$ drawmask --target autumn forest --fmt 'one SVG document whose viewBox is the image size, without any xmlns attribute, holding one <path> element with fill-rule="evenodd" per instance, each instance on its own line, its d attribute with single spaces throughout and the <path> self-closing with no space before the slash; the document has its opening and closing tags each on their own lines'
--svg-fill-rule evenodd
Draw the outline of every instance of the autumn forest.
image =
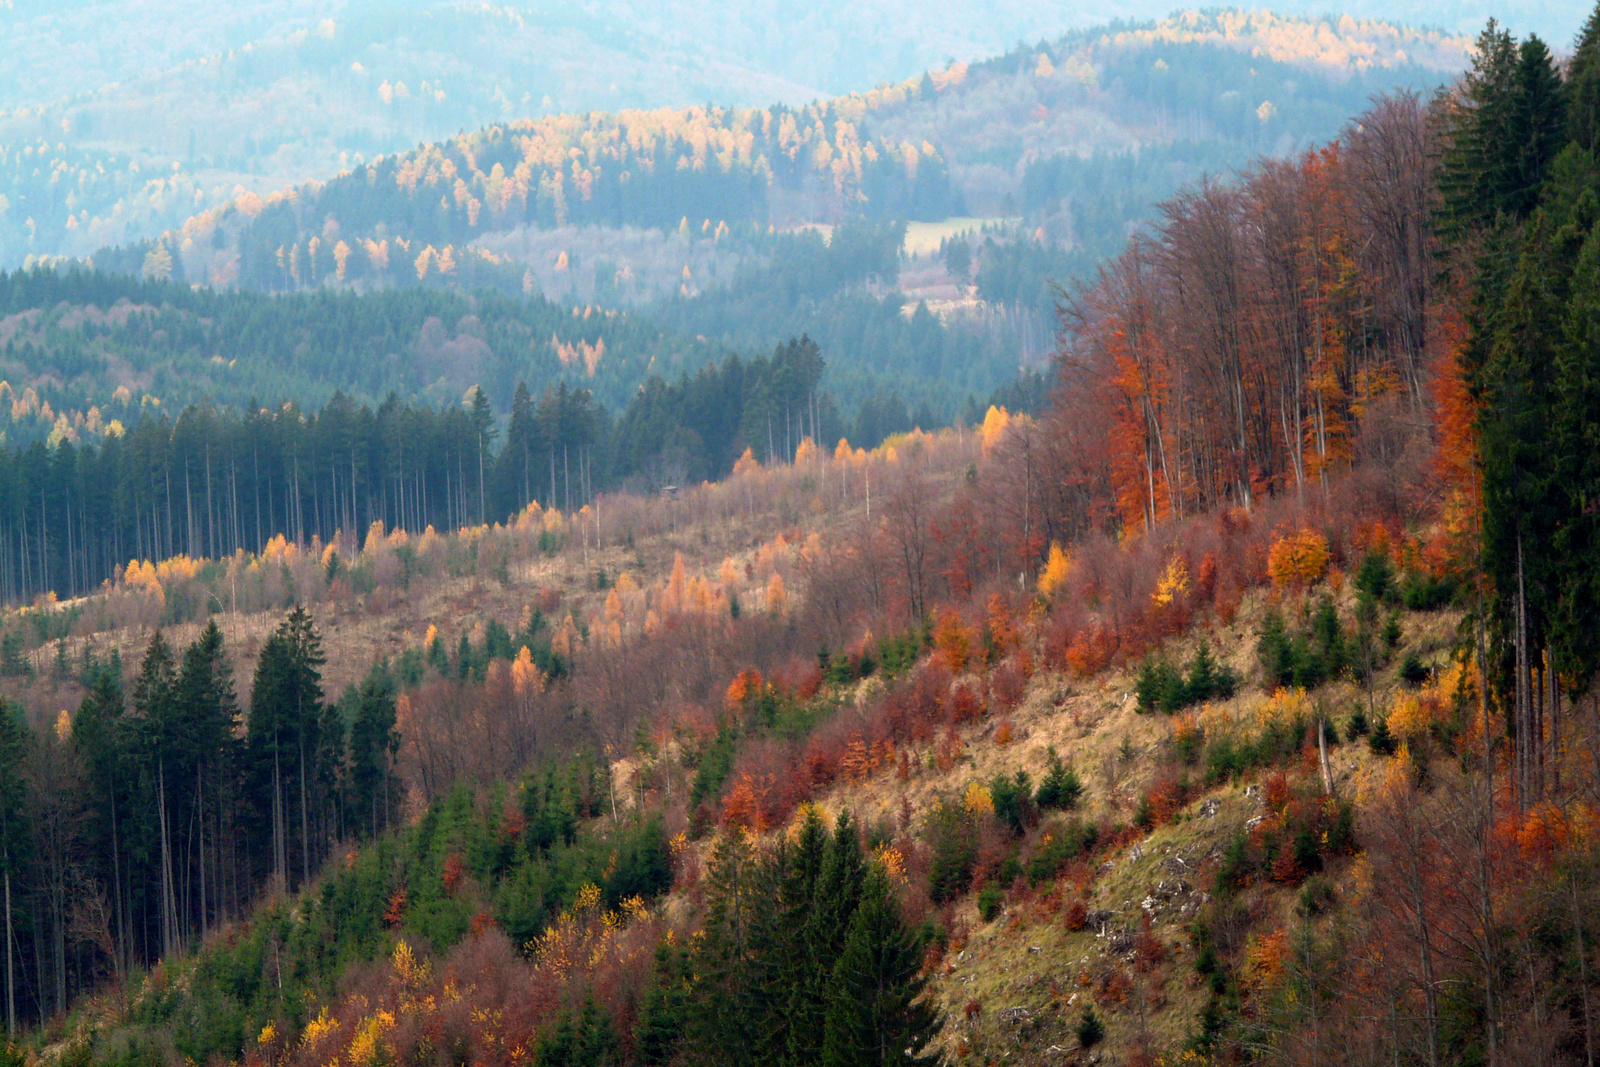
<svg viewBox="0 0 1600 1067">
<path fill-rule="evenodd" d="M 775 59 L 753 84 L 783 104 L 668 106 L 689 52 L 652 52 L 630 94 L 660 93 L 661 106 L 555 111 L 493 88 L 505 105 L 464 131 L 302 172 L 287 147 L 272 154 L 274 181 L 219 193 L 179 165 L 136 188 L 103 122 L 128 86 L 1 111 L 0 326 L 0 1067 L 828 1065 L 1594 1065 L 1600 991 L 1600 8 L 1555 40 L 1492 20 L 1473 38 L 1367 20 L 1217 11 L 1068 31 L 1000 54 L 927 62 L 928 20 L 906 17 L 906 69 L 858 91 L 796 102 Z M 160 76 L 245 107 L 256 72 L 292 54 L 326 123 L 356 121 L 355 91 L 412 52 L 339 51 L 391 24 L 341 11 L 281 38 L 175 64 Z M 519 33 L 602 33 L 577 13 L 559 27 L 514 5 L 409 15 L 443 55 L 482 18 Z M 443 80 L 406 85 L 381 81 L 391 134 L 451 115 Z M 32 122 L 45 114 L 74 140 L 36 149 Z M 216 137 L 188 156 L 267 157 Z M 327 129 L 306 127 L 303 159 L 326 154 Z M 21 3 L 28 33 L 60 29 Z M 574 65 L 564 92 L 599 92 Z"/>
</svg>

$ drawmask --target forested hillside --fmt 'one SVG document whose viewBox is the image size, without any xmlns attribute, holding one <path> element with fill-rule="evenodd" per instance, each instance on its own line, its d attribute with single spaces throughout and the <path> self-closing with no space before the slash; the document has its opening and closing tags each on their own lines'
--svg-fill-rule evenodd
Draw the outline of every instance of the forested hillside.
<svg viewBox="0 0 1600 1067">
<path fill-rule="evenodd" d="M 0 265 L 12 270 L 28 256 L 81 255 L 156 235 L 248 191 L 264 195 L 470 129 L 524 118 L 718 102 L 735 107 L 798 106 L 876 84 L 894 84 L 955 62 L 974 62 L 1026 41 L 1051 40 L 1106 17 L 1034 3 L 812 5 L 794 10 L 729 4 L 657 4 L 646 13 L 618 4 L 486 4 L 417 0 L 400 5 L 369 0 L 299 0 L 295 3 L 154 4 L 139 0 L 99 0 L 67 6 L 15 0 L 5 11 L 11 48 L 0 60 Z M 1459 44 L 1438 52 L 1438 36 L 1401 34 L 1403 51 L 1431 69 L 1460 69 Z M 1393 30 L 1315 22 L 1328 37 L 1351 37 L 1389 53 L 1395 44 Z M 1157 18 L 1169 13 L 1164 5 L 1119 10 L 1123 18 Z M 1413 25 L 1438 24 L 1438 11 L 1405 14 Z M 1461 34 L 1481 17 L 1474 12 L 1467 22 L 1444 19 L 1449 31 Z M 1358 16 L 1396 18 L 1387 9 L 1350 12 Z"/>
<path fill-rule="evenodd" d="M 537 394 L 560 378 L 588 389 L 617 416 L 647 377 L 693 374 L 724 352 L 763 353 L 804 334 L 826 354 L 825 391 L 839 400 L 839 428 L 873 442 L 886 432 L 949 423 L 1042 365 L 1051 342 L 1056 287 L 1088 274 L 1181 183 L 1237 167 L 1258 151 L 1288 152 L 1329 134 L 1376 88 L 1431 84 L 1463 58 L 1460 39 L 1385 26 L 1221 13 L 1090 31 L 870 91 L 798 107 L 663 109 L 522 119 L 348 168 L 329 180 L 196 212 L 160 239 L 97 253 L 98 267 L 153 282 L 204 283 L 224 292 L 192 297 L 173 287 L 116 309 L 131 283 L 7 284 L 4 379 L 15 395 L 6 440 L 16 446 L 46 435 L 87 441 L 158 400 L 175 412 L 194 402 L 316 409 L 340 389 L 360 401 L 450 402 L 480 384 L 503 419 L 518 381 Z M 47 197 L 79 203 L 135 164 L 127 160 L 40 163 L 47 145 L 20 147 L 11 163 Z M 200 194 L 182 168 L 148 185 L 168 208 Z M 282 303 L 226 294 L 233 289 L 344 294 Z M 3 215 L 35 229 L 48 212 L 21 198 Z M 93 227 L 92 211 L 78 206 L 62 225 Z M 691 459 L 689 469 L 720 474 L 726 464 Z M 538 298 L 581 309 L 581 323 Z M 144 210 L 127 204 L 115 212 L 125 222 Z M 628 307 L 642 319 L 596 313 Z M 503 294 L 456 298 L 435 290 Z"/>
<path fill-rule="evenodd" d="M 1066 175 L 1052 159 L 1164 149 L 1194 167 L 1238 165 L 1260 151 L 1283 152 L 1325 137 L 1375 90 L 1395 86 L 1430 87 L 1464 61 L 1465 41 L 1374 24 L 1335 25 L 1259 14 L 1174 17 L 1166 22 L 1087 31 L 980 63 L 962 63 L 904 82 L 798 107 L 657 109 L 555 116 L 500 124 L 414 151 L 372 160 L 325 182 L 200 213 L 162 241 L 172 263 L 149 261 L 148 271 L 214 283 L 277 290 L 338 283 L 404 284 L 451 272 L 482 236 L 506 230 L 596 226 L 717 231 L 835 222 L 849 216 L 935 220 L 962 214 L 965 203 L 986 215 L 1036 214 L 1075 193 L 1087 209 L 1104 191 L 1082 187 L 1093 169 Z M 1145 170 L 1147 189 L 1158 199 L 1194 172 L 1173 173 L 1170 165 Z M 147 246 L 119 255 L 100 253 L 103 268 L 145 269 Z M 1116 216 L 1124 225 L 1139 220 L 1153 201 L 1136 195 Z M 1082 245 L 1070 224 L 1054 242 Z M 544 284 L 549 264 L 528 264 Z M 1028 187 L 1028 203 L 1018 205 L 1019 180 Z M 1057 170 L 1023 171 L 1042 162 Z"/>
<path fill-rule="evenodd" d="M 266 331 L 312 373 L 317 324 L 380 309 L 442 344 L 550 344 L 566 368 L 544 386 L 411 399 L 186 408 L 169 426 L 158 403 L 116 432 L 74 428 L 9 453 L 0 649 L 0 847 L 7 1065 L 737 1064 L 1584 1064 L 1593 1060 L 1600 881 L 1595 539 L 1600 181 L 1600 8 L 1567 61 L 1490 23 L 1463 78 L 1434 98 L 1396 90 L 1351 113 L 1337 139 L 1187 187 L 1096 273 L 1063 294 L 1051 385 L 1031 414 L 991 404 L 967 425 L 887 434 L 870 397 L 848 429 L 822 388 L 835 353 L 802 335 L 747 358 L 696 341 L 694 373 L 649 376 L 651 343 L 680 344 L 629 315 L 447 286 L 251 295 L 55 271 L 6 276 L 7 329 L 58 346 L 70 334 L 120 374 L 181 337 L 221 375 L 237 338 Z M 875 300 L 914 233 L 892 220 L 775 241 L 725 288 L 655 307 L 684 336 L 700 314 L 735 335 L 757 314 L 788 330 L 822 275 L 854 300 Z M 998 271 L 1002 248 L 922 232 L 947 270 Z M 401 350 L 373 327 L 326 361 L 352 374 Z M 642 375 L 607 417 L 601 368 L 612 347 Z"/>
</svg>

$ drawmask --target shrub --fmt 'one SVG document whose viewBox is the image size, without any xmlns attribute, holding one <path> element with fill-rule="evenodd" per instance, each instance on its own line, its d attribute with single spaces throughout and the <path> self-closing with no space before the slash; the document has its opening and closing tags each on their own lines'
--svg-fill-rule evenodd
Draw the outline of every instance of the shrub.
<svg viewBox="0 0 1600 1067">
<path fill-rule="evenodd" d="M 1076 1034 L 1081 1048 L 1088 1049 L 1094 1047 L 1104 1038 L 1104 1026 L 1091 1007 L 1085 1010 L 1076 1028 Z"/>
<path fill-rule="evenodd" d="M 1096 624 L 1079 632 L 1068 645 L 1064 653 L 1064 658 L 1067 665 L 1076 676 L 1083 678 L 1093 677 L 1108 665 L 1118 645 L 1116 634 L 1112 629 L 1100 624 Z"/>
<path fill-rule="evenodd" d="M 1038 810 L 1035 805 L 1033 789 L 1026 771 L 1020 769 L 1014 777 L 998 776 L 991 782 L 989 789 L 993 804 L 995 816 L 1015 833 L 1021 834 L 1038 822 Z"/>
<path fill-rule="evenodd" d="M 1391 733 L 1386 719 L 1380 719 L 1372 730 L 1368 740 L 1369 749 L 1376 755 L 1393 756 L 1398 749 L 1398 743 Z"/>
<path fill-rule="evenodd" d="M 1308 879 L 1302 889 L 1298 899 L 1297 908 L 1303 916 L 1310 917 L 1325 913 L 1330 910 L 1336 900 L 1336 892 L 1333 882 L 1325 876 L 1317 875 Z"/>
<path fill-rule="evenodd" d="M 1216 882 L 1220 893 L 1240 889 L 1263 877 L 1287 886 L 1297 885 L 1308 876 L 1321 870 L 1326 856 L 1348 853 L 1355 847 L 1354 810 L 1348 802 L 1318 796 L 1304 788 L 1291 794 L 1283 803 L 1277 824 L 1260 824 L 1254 831 L 1237 833 L 1225 847 Z"/>
<path fill-rule="evenodd" d="M 1231 698 L 1237 690 L 1239 679 L 1236 673 L 1224 665 L 1218 664 L 1211 654 L 1207 643 L 1202 641 L 1185 675 L 1158 657 L 1146 658 L 1136 685 L 1140 712 L 1147 713 L 1158 710 L 1170 714 L 1189 706 L 1211 700 Z"/>
<path fill-rule="evenodd" d="M 1295 687 L 1312 690 L 1344 673 L 1352 664 L 1351 643 L 1341 624 L 1336 607 L 1331 597 L 1323 596 L 1306 630 L 1291 636 L 1281 613 L 1275 610 L 1268 613 L 1259 632 L 1256 650 L 1264 685 L 1269 689 Z"/>
<path fill-rule="evenodd" d="M 979 892 L 977 902 L 978 911 L 983 921 L 990 922 L 994 920 L 999 913 L 1004 897 L 1004 893 L 1002 889 L 996 886 L 987 886 Z"/>
<path fill-rule="evenodd" d="M 1047 751 L 1048 770 L 1035 795 L 1035 803 L 1039 809 L 1052 809 L 1065 810 L 1075 807 L 1083 791 L 1082 783 L 1075 771 L 1063 762 L 1052 745 Z"/>
<path fill-rule="evenodd" d="M 1409 611 L 1434 611 L 1445 607 L 1456 595 L 1458 582 L 1452 577 L 1436 577 L 1409 570 L 1400 583 L 1401 600 Z"/>
<path fill-rule="evenodd" d="M 1399 670 L 1400 677 L 1405 684 L 1414 688 L 1419 687 L 1431 677 L 1432 671 L 1422 663 L 1419 655 L 1415 652 L 1411 652 L 1406 655 Z"/>
<path fill-rule="evenodd" d="M 1040 836 L 1027 863 L 1027 873 L 1030 883 L 1037 885 L 1055 878 L 1066 864 L 1092 850 L 1099 840 L 1099 832 L 1097 826 L 1074 819 L 1067 823 L 1053 826 Z"/>
<path fill-rule="evenodd" d="M 961 804 L 941 801 L 930 814 L 927 832 L 931 854 L 929 873 L 929 893 L 933 903 L 942 903 L 957 898 L 965 892 L 970 884 L 978 853 L 976 829 L 969 811 Z"/>
<path fill-rule="evenodd" d="M 1026 689 L 1026 680 L 1024 668 L 1015 662 L 1009 660 L 995 668 L 989 679 L 990 702 L 996 708 L 1008 710 L 1015 707 L 1021 701 Z"/>
</svg>

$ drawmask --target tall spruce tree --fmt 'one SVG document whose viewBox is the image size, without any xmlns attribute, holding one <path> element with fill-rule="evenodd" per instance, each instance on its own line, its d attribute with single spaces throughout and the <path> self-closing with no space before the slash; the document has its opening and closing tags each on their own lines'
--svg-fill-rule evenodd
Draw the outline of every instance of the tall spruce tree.
<svg viewBox="0 0 1600 1067">
<path fill-rule="evenodd" d="M 226 656 L 222 632 L 213 619 L 184 653 L 175 688 L 176 763 L 173 769 L 176 822 L 186 834 L 184 869 L 185 897 L 191 902 L 186 911 L 198 917 L 202 934 L 206 933 L 219 900 L 218 872 L 219 842 L 226 826 L 224 811 L 232 805 L 235 758 L 234 737 L 239 713 L 230 664 Z"/>
<path fill-rule="evenodd" d="M 248 788 L 257 825 L 269 830 L 272 852 L 266 867 L 285 883 L 295 867 L 291 857 L 297 858 L 302 882 L 308 878 L 313 860 L 311 821 L 317 799 L 312 792 L 322 735 L 323 705 L 320 670 L 323 660 L 320 640 L 308 610 L 298 604 L 263 645 L 253 681 L 247 726 Z"/>
<path fill-rule="evenodd" d="M 657 945 L 652 971 L 652 980 L 635 1034 L 640 1061 L 651 1067 L 662 1067 L 672 1061 L 678 1049 L 684 1033 L 689 992 L 684 954 L 675 944 L 663 942 Z"/>
<path fill-rule="evenodd" d="M 756 986 L 751 957 L 752 929 L 758 909 L 764 904 L 756 892 L 759 863 L 750 844 L 739 834 L 724 835 L 713 850 L 707 876 L 707 909 L 705 926 L 693 957 L 694 984 L 686 1036 L 695 1062 L 727 1064 L 731 1067 L 762 1064 L 756 1053 L 762 1042 L 756 1020 L 750 1016 L 750 996 Z"/>
<path fill-rule="evenodd" d="M 146 803 L 139 813 L 144 823 L 144 840 L 155 837 L 155 881 L 158 886 L 159 926 L 163 955 L 171 956 L 178 950 L 181 936 L 178 913 L 176 875 L 174 868 L 174 820 L 172 816 L 169 769 L 178 766 L 177 721 L 177 670 L 172 651 L 163 634 L 157 630 L 146 652 L 132 690 L 134 718 L 129 724 L 140 760 L 141 783 L 138 791 Z"/>
<path fill-rule="evenodd" d="M 1472 69 L 1462 79 L 1460 90 L 1446 111 L 1445 146 L 1439 178 L 1441 202 L 1439 222 L 1449 236 L 1459 237 L 1493 226 L 1497 217 L 1524 220 L 1538 204 L 1541 187 L 1551 162 L 1567 142 L 1565 90 L 1548 48 L 1535 36 L 1519 44 L 1492 19 L 1479 37 Z"/>
<path fill-rule="evenodd" d="M 1557 375 L 1556 480 L 1568 495 L 1566 520 L 1556 534 L 1554 547 L 1559 593 L 1553 627 L 1558 668 L 1579 694 L 1589 689 L 1600 667 L 1600 225 L 1598 221 L 1589 233 L 1574 267 Z"/>
<path fill-rule="evenodd" d="M 1552 162 L 1567 144 L 1567 97 L 1560 73 L 1548 48 L 1537 36 L 1530 36 L 1519 46 L 1515 89 L 1512 106 L 1512 167 L 1502 192 L 1504 212 L 1515 217 L 1525 218 L 1537 207 Z"/>
<path fill-rule="evenodd" d="M 925 979 L 921 976 L 922 954 L 917 938 L 902 919 L 886 874 L 875 866 L 865 876 L 859 905 L 850 920 L 842 951 L 832 972 L 829 1007 L 826 1018 L 821 1063 L 826 1067 L 885 1067 L 889 1065 L 933 1065 L 938 1058 L 927 1050 L 938 1029 L 938 1016 L 925 999 Z"/>
<path fill-rule="evenodd" d="M 816 920 L 819 887 L 835 841 L 824 824 L 819 811 L 809 810 L 792 850 L 784 882 L 781 921 L 784 929 L 790 931 L 792 943 L 785 962 L 787 1040 L 784 1052 L 790 1064 L 815 1063 L 820 1053 L 827 998 L 829 934 Z"/>
<path fill-rule="evenodd" d="M 355 693 L 354 710 L 349 729 L 348 762 L 345 775 L 350 816 L 355 828 L 374 837 L 391 822 L 395 781 L 393 762 L 400 740 L 396 731 L 397 705 L 392 679 L 385 673 L 375 672 L 366 679 Z"/>
<path fill-rule="evenodd" d="M 119 977 L 130 966 L 129 893 L 126 848 L 132 785 L 136 780 L 124 741 L 126 733 L 125 706 L 119 670 L 107 666 L 94 671 L 89 690 L 72 721 L 72 739 L 84 763 L 87 792 L 89 865 L 93 878 L 111 891 L 112 928 L 116 946 L 111 964 Z"/>
<path fill-rule="evenodd" d="M 1567 69 L 1567 137 L 1586 151 L 1593 152 L 1600 147 L 1600 6 L 1596 6 L 1587 19 L 1576 41 L 1573 54 Z"/>
</svg>

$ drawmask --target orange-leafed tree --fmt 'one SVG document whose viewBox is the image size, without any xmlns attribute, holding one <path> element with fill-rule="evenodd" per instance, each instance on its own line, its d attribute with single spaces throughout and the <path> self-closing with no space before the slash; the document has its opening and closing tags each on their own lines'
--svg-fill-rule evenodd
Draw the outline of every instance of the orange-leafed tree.
<svg viewBox="0 0 1600 1067">
<path fill-rule="evenodd" d="M 1319 581 L 1327 574 L 1329 559 L 1328 542 L 1322 534 L 1314 530 L 1303 529 L 1284 535 L 1272 543 L 1268 555 L 1268 573 L 1276 586 L 1288 588 L 1303 588 Z"/>
</svg>

